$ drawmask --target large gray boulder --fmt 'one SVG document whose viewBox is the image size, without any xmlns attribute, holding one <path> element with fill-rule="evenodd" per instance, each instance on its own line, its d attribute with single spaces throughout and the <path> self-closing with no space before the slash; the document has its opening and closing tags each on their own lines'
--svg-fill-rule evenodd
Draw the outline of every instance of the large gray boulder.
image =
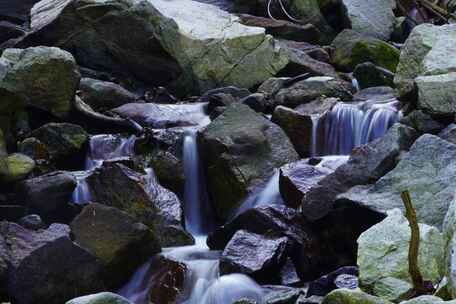
<svg viewBox="0 0 456 304">
<path fill-rule="evenodd" d="M 273 173 L 274 169 L 299 158 L 290 141 L 282 129 L 245 105 L 236 103 L 231 105 L 216 119 L 203 130 L 199 139 L 201 143 L 200 150 L 204 155 L 205 164 L 208 174 L 208 190 L 213 200 L 216 216 L 221 219 L 225 219 L 239 207 L 243 199 L 257 187 L 267 182 Z"/>
<path fill-rule="evenodd" d="M 423 24 L 414 28 L 401 51 L 400 59 L 394 81 L 398 89 L 399 95 L 405 95 L 413 91 L 415 78 L 419 76 L 429 76 L 445 74 L 453 72 L 456 66 L 456 62 L 452 55 L 456 49 L 456 24 L 451 24 L 440 26 L 436 26 L 429 24 Z M 418 95 L 418 104 L 422 104 Z M 449 104 L 448 100 L 445 104 Z"/>
<path fill-rule="evenodd" d="M 48 229 L 35 231 L 28 230 L 14 223 L 2 222 L 0 226 L 0 237 L 8 244 L 7 248 L 8 276 L 7 280 L 8 294 L 15 303 L 24 304 L 29 304 L 41 302 L 60 304 L 82 294 L 88 294 L 101 291 L 105 288 L 101 278 L 101 265 L 98 259 L 81 247 L 72 242 L 70 238 L 70 230 L 67 225 L 57 224 L 52 224 Z"/>
<path fill-rule="evenodd" d="M 109 206 L 117 208 L 129 214 L 134 217 L 136 221 L 141 222 L 150 228 L 158 237 L 162 246 L 166 247 L 182 245 L 187 245 L 193 243 L 193 238 L 183 229 L 183 215 L 181 202 L 175 194 L 161 186 L 152 172 L 147 175 L 136 172 L 121 163 L 105 162 L 103 166 L 94 171 L 87 179 L 94 201 Z"/>
<path fill-rule="evenodd" d="M 429 76 L 420 76 L 414 79 L 418 90 L 418 106 L 423 110 L 434 114 L 451 115 L 456 113 L 456 72 Z M 455 46 L 456 44 L 456 38 L 455 40 Z"/>
<path fill-rule="evenodd" d="M 89 251 L 103 263 L 105 280 L 108 286 L 112 288 L 119 288 L 134 272 L 141 265 L 152 256 L 160 252 L 160 247 L 157 236 L 145 225 L 136 221 L 133 217 L 122 211 L 116 208 L 94 203 L 85 207 L 81 213 L 72 221 L 70 225 L 72 233 L 75 242 Z"/>
<path fill-rule="evenodd" d="M 382 280 L 386 278 L 393 278 L 412 283 L 409 271 L 408 254 L 411 234 L 409 224 L 407 220 L 399 209 L 395 209 L 388 212 L 387 218 L 378 224 L 365 231 L 358 239 L 358 257 L 357 261 L 359 268 L 359 277 L 361 286 L 367 290 L 374 290 L 377 283 L 382 284 Z M 420 245 L 418 259 L 418 263 L 423 277 L 426 281 L 437 282 L 443 277 L 443 268 L 444 244 L 443 237 L 437 228 L 420 223 Z"/>
<path fill-rule="evenodd" d="M 341 3 L 343 7 L 342 10 L 345 14 L 345 17 L 349 20 L 350 28 L 357 32 L 383 40 L 388 41 L 394 29 L 395 17 L 393 10 L 395 5 L 394 1 L 380 0 L 342 0 Z"/>
<path fill-rule="evenodd" d="M 410 147 L 418 136 L 416 131 L 409 127 L 399 124 L 394 124 L 383 137 L 361 147 L 354 149 L 347 163 L 339 167 L 332 173 L 322 179 L 315 185 L 308 190 L 302 201 L 302 208 L 304 216 L 311 220 L 319 219 L 323 217 L 333 210 L 334 206 L 334 202 L 338 194 L 345 192 L 355 185 L 364 185 L 373 183 L 395 167 L 401 157 Z"/>
<path fill-rule="evenodd" d="M 63 117 L 67 116 L 71 108 L 71 102 L 74 98 L 77 89 L 79 84 L 80 76 L 74 58 L 70 53 L 55 47 L 43 47 L 41 46 L 24 49 L 8 49 L 4 51 L 0 59 L 7 67 L 4 73 L 0 73 L 0 89 L 20 97 L 23 104 L 27 104 L 49 112 L 59 117 Z M 18 107 L 17 103 L 14 107 Z"/>
<path fill-rule="evenodd" d="M 336 204 L 352 204 L 385 214 L 387 210 L 397 208 L 404 209 L 400 194 L 404 189 L 409 191 L 417 213 L 418 221 L 441 228 L 447 211 L 453 198 L 456 181 L 452 178 L 456 173 L 456 145 L 432 135 L 427 134 L 420 137 L 410 149 L 409 153 L 404 156 L 394 169 L 372 185 L 354 187 L 347 192 L 339 196 Z"/>
</svg>

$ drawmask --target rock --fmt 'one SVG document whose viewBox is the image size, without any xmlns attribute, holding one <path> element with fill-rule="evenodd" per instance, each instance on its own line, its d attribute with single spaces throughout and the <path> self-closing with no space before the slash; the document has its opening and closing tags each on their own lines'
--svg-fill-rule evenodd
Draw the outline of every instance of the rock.
<svg viewBox="0 0 456 304">
<path fill-rule="evenodd" d="M 408 150 L 418 136 L 417 132 L 410 128 L 400 124 L 394 124 L 384 136 L 364 146 L 354 149 L 347 163 L 337 168 L 334 173 L 330 174 L 321 180 L 307 192 L 302 201 L 302 208 L 304 216 L 310 220 L 320 219 L 329 213 L 333 209 L 333 205 L 337 195 L 346 191 L 355 185 L 361 185 L 373 183 L 395 167 L 403 153 Z"/>
<path fill-rule="evenodd" d="M 255 111 L 265 113 L 269 112 L 269 102 L 266 98 L 264 94 L 260 93 L 254 93 L 240 100 L 240 103 L 242 103 L 248 106 Z"/>
<path fill-rule="evenodd" d="M 203 130 L 199 138 L 201 150 L 208 173 L 211 177 L 208 181 L 208 187 L 209 193 L 215 203 L 214 207 L 217 218 L 225 219 L 239 207 L 243 199 L 257 187 L 266 182 L 270 178 L 274 168 L 279 167 L 284 164 L 298 159 L 298 156 L 291 143 L 285 134 L 280 128 L 245 105 L 235 103 L 231 105 L 216 119 Z M 248 121 L 248 126 L 244 123 Z"/>
<path fill-rule="evenodd" d="M 294 286 L 292 287 L 300 286 L 302 283 L 297 273 L 296 268 L 291 258 L 288 258 L 284 264 L 280 272 L 280 284 L 286 286 Z"/>
<path fill-rule="evenodd" d="M 414 285 L 406 281 L 392 277 L 379 278 L 373 287 L 373 294 L 380 297 L 393 302 L 397 303 L 407 299 Z"/>
<path fill-rule="evenodd" d="M 281 88 L 274 97 L 276 105 L 282 105 L 287 107 L 294 108 L 302 104 L 308 103 L 324 95 L 326 97 L 336 97 L 345 100 L 352 100 L 352 85 L 348 82 L 330 77 L 311 77 L 297 82 L 288 87 Z"/>
<path fill-rule="evenodd" d="M 362 234 L 358 240 L 358 260 L 360 285 L 369 290 L 374 289 L 378 281 L 385 278 L 390 277 L 408 282 L 412 282 L 409 272 L 408 255 L 410 239 L 410 232 L 409 223 L 400 210 L 395 209 L 388 212 L 387 218 L 378 224 L 372 227 Z M 442 235 L 437 228 L 428 225 L 420 224 L 420 250 L 418 260 L 418 264 L 425 281 L 438 282 L 443 276 L 442 269 L 443 251 L 444 243 Z"/>
<path fill-rule="evenodd" d="M 4 21 L 0 20 L 0 45 L 10 39 L 18 38 L 23 35 L 25 34 L 25 32 L 23 28 L 14 23 L 8 21 Z"/>
<path fill-rule="evenodd" d="M 264 303 L 269 304 L 293 303 L 293 304 L 297 301 L 300 296 L 304 294 L 304 290 L 302 289 L 288 287 L 284 286 L 274 285 L 267 285 L 263 287 L 266 293 L 264 297 Z"/>
<path fill-rule="evenodd" d="M 136 269 L 140 266 L 151 256 L 160 252 L 161 249 L 156 237 L 144 224 L 136 222 L 135 219 L 126 213 L 115 208 L 102 205 L 96 203 L 92 203 L 84 208 L 80 214 L 71 222 L 71 229 L 74 237 L 74 241 L 95 255 L 103 264 L 105 268 L 104 272 L 106 284 L 114 288 L 118 288 L 125 283 L 125 279 L 131 276 Z"/>
<path fill-rule="evenodd" d="M 338 76 L 333 66 L 328 63 L 320 61 L 314 58 L 304 50 L 300 48 L 300 44 L 293 41 L 285 41 L 281 40 L 279 44 L 287 53 L 290 60 L 288 64 L 280 73 L 281 75 L 294 76 L 298 76 L 307 73 L 314 76 L 327 76 L 337 78 Z"/>
<path fill-rule="evenodd" d="M 280 177 L 279 182 L 281 195 L 286 205 L 292 208 L 298 208 L 302 203 L 304 197 L 312 187 L 317 185 L 321 180 L 342 165 L 347 158 L 345 157 L 341 157 L 340 161 L 336 166 L 331 168 L 324 165 L 325 161 L 324 160 L 316 166 L 309 164 L 309 160 L 302 160 L 288 164 L 280 168 Z"/>
<path fill-rule="evenodd" d="M 200 102 L 210 102 L 212 96 L 213 96 L 217 95 L 221 93 L 223 94 L 230 95 L 236 100 L 244 98 L 250 95 L 251 93 L 248 89 L 236 87 L 237 86 L 229 86 L 225 87 L 222 87 L 209 90 L 204 93 L 199 99 Z"/>
<path fill-rule="evenodd" d="M 295 210 L 282 206 L 263 206 L 250 209 L 239 215 L 226 224 L 218 228 L 208 236 L 207 242 L 209 247 L 214 250 L 223 250 L 236 232 L 242 230 L 257 234 L 266 234 L 272 231 L 277 235 L 285 236 L 291 241 L 298 243 L 303 243 L 306 237 L 306 233 L 301 225 L 301 219 L 299 215 Z"/>
<path fill-rule="evenodd" d="M 31 132 L 31 135 L 45 145 L 51 159 L 59 163 L 63 163 L 68 162 L 68 159 L 85 159 L 85 150 L 88 144 L 89 136 L 87 132 L 83 128 L 78 125 L 66 123 L 49 123 Z"/>
<path fill-rule="evenodd" d="M 157 29 L 160 25 L 167 26 L 166 33 L 170 33 L 170 37 L 176 37 L 177 25 L 171 20 L 165 19 L 149 1 L 122 1 L 118 0 L 108 3 L 93 0 L 89 1 L 75 0 L 63 0 L 58 3 L 52 0 L 38 2 L 31 11 L 31 32 L 17 46 L 22 47 L 42 44 L 49 45 L 59 45 L 63 48 L 75 54 L 75 58 L 81 66 L 103 72 L 108 72 L 123 80 L 131 78 L 137 79 L 152 86 L 166 85 L 180 77 L 182 73 L 182 68 L 164 49 L 158 40 Z"/>
<path fill-rule="evenodd" d="M 427 133 L 436 134 L 445 128 L 445 124 L 420 110 L 414 110 L 406 116 L 401 119 L 400 122 L 413 128 L 421 133 Z"/>
<path fill-rule="evenodd" d="M 353 75 L 357 80 L 361 89 L 372 87 L 384 86 L 388 86 L 393 87 L 394 85 L 394 73 L 386 69 L 377 66 L 370 62 L 366 62 L 357 65 L 354 70 Z"/>
<path fill-rule="evenodd" d="M 279 106 L 275 108 L 271 121 L 275 123 L 281 127 L 285 132 L 295 148 L 295 149 L 301 157 L 308 157 L 311 153 L 311 137 L 308 135 L 311 134 L 312 126 L 312 120 L 310 116 L 302 114 L 292 109 L 283 106 Z"/>
<path fill-rule="evenodd" d="M 348 289 L 354 289 L 358 288 L 358 278 L 357 280 L 358 272 L 358 268 L 354 266 L 346 266 L 348 267 L 343 267 L 326 275 L 325 275 L 320 278 L 309 283 L 307 294 L 309 296 L 325 296 L 332 291 L 339 288 L 345 288 L 337 285 L 347 285 Z M 354 284 L 342 282 L 344 278 L 348 278 L 348 281 L 357 282 Z M 348 276 L 350 277 L 340 277 L 342 276 Z"/>
<path fill-rule="evenodd" d="M 444 268 L 445 274 L 448 280 L 446 288 L 451 298 L 453 298 L 456 293 L 456 279 L 455 270 L 456 266 L 455 251 L 454 249 L 456 245 L 455 231 L 456 229 L 456 201 L 454 198 L 451 203 L 445 218 L 443 229 L 445 251 L 444 264 L 445 262 Z"/>
<path fill-rule="evenodd" d="M 32 172 L 35 167 L 35 161 L 29 157 L 23 154 L 16 153 L 0 159 L 0 183 L 7 183 L 14 182 L 22 180 L 28 176 Z"/>
<path fill-rule="evenodd" d="M 62 171 L 58 171 L 52 173 L 26 180 L 19 183 L 17 191 L 25 204 L 29 207 L 31 211 L 39 215 L 47 222 L 53 222 L 53 220 L 63 220 L 66 216 L 69 208 L 68 204 L 71 200 L 72 194 L 77 185 L 76 178 L 70 173 Z"/>
<path fill-rule="evenodd" d="M 120 116 L 132 119 L 144 127 L 151 127 L 156 129 L 161 128 L 166 128 L 190 126 L 196 126 L 208 120 L 208 119 L 205 113 L 205 104 L 201 103 L 190 104 L 170 105 L 143 103 L 133 103 L 129 104 L 126 104 L 118 108 L 113 109 L 112 111 Z"/>
<path fill-rule="evenodd" d="M 100 265 L 97 259 L 82 248 L 73 243 L 69 237 L 70 230 L 67 225 L 53 224 L 47 230 L 31 231 L 13 223 L 4 222 L 0 223 L 0 233 L 8 244 L 9 267 L 8 286 L 8 294 L 15 303 L 38 303 L 40 299 L 49 303 L 62 303 L 81 294 L 97 292 L 104 289 L 100 276 Z"/>
<path fill-rule="evenodd" d="M 150 286 L 148 295 L 150 303 L 175 303 L 181 293 L 184 290 L 186 279 L 189 275 L 187 265 L 162 256 L 156 256 L 152 258 L 149 269 L 150 281 L 143 282 Z M 143 291 L 141 288 L 139 291 Z"/>
<path fill-rule="evenodd" d="M 456 83 L 456 73 L 452 71 L 452 73 L 429 76 L 420 76 L 414 79 L 418 90 L 418 107 L 423 110 L 430 113 L 440 115 L 454 115 L 456 112 L 456 91 L 453 89 Z M 456 45 L 456 38 L 455 43 Z"/>
<path fill-rule="evenodd" d="M 128 300 L 123 297 L 113 293 L 109 292 L 103 292 L 95 294 L 79 297 L 71 300 L 65 303 L 68 304 L 132 304 Z"/>
<path fill-rule="evenodd" d="M 284 20 L 275 20 L 268 18 L 261 17 L 245 14 L 240 14 L 239 17 L 242 24 L 249 26 L 261 27 L 266 29 L 266 33 L 278 38 L 286 39 L 296 41 L 303 41 L 313 43 L 319 43 L 321 33 L 316 27 L 311 24 L 302 25 Z"/>
<path fill-rule="evenodd" d="M 405 301 L 404 301 L 400 303 L 407 304 L 441 304 L 450 302 L 450 303 L 454 301 L 445 301 L 438 297 L 429 295 L 424 295 Z"/>
<path fill-rule="evenodd" d="M 375 38 L 363 35 L 351 30 L 343 30 L 332 43 L 332 45 L 335 49 L 332 59 L 332 63 L 341 69 L 348 72 L 354 70 L 357 65 L 366 62 L 371 62 L 390 71 L 395 72 L 399 61 L 400 51 L 394 47 L 383 41 Z"/>
<path fill-rule="evenodd" d="M 102 167 L 96 170 L 87 179 L 94 201 L 122 210 L 134 217 L 136 221 L 142 222 L 146 225 L 158 236 L 163 247 L 186 245 L 193 243 L 193 239 L 183 228 L 183 219 L 181 202 L 176 195 L 158 184 L 152 171 L 147 176 L 134 171 L 122 164 L 112 163 L 105 162 Z"/>
<path fill-rule="evenodd" d="M 452 144 L 433 135 L 425 134 L 418 139 L 393 170 L 384 176 L 373 185 L 353 187 L 347 192 L 339 196 L 337 204 L 351 204 L 372 210 L 381 214 L 386 214 L 387 210 L 397 208 L 404 209 L 399 193 L 405 189 L 409 190 L 417 215 L 418 221 L 441 228 L 444 218 L 454 194 L 454 181 L 448 177 L 455 174 L 456 166 L 454 162 L 456 154 L 456 145 Z"/>
<path fill-rule="evenodd" d="M 33 159 L 37 162 L 41 162 L 41 161 L 45 162 L 49 160 L 49 152 L 45 144 L 44 145 L 41 141 L 34 137 L 28 137 L 18 144 L 18 148 L 19 152 Z"/>
<path fill-rule="evenodd" d="M 16 49 L 8 49 L 3 52 L 1 59 L 8 62 L 9 66 L 4 74 L 0 78 L 0 87 L 11 93 L 18 95 L 28 104 L 32 106 L 49 112 L 59 117 L 66 117 L 71 109 L 71 101 L 74 97 L 79 83 L 80 77 L 74 58 L 71 54 L 58 48 L 41 46 L 22 50 Z"/>
<path fill-rule="evenodd" d="M 79 88 L 81 91 L 80 96 L 84 101 L 84 102 L 97 111 L 103 111 L 112 109 L 126 104 L 135 102 L 139 97 L 136 95 L 117 84 L 90 78 L 82 78 L 80 84 Z"/>
<path fill-rule="evenodd" d="M 453 123 L 448 126 L 438 134 L 439 137 L 452 143 L 456 144 L 456 124 Z"/>
<path fill-rule="evenodd" d="M 32 230 L 37 230 L 42 229 L 46 227 L 46 225 L 42 220 L 40 216 L 35 214 L 30 214 L 19 219 L 18 224 L 27 229 Z"/>
<path fill-rule="evenodd" d="M 361 0 L 342 0 L 342 8 L 340 9 L 344 14 L 344 18 L 348 18 L 350 26 L 348 27 L 355 31 L 365 35 L 388 41 L 394 29 L 395 17 L 393 10 L 395 7 L 394 1 L 372 0 L 367 1 Z"/>
<path fill-rule="evenodd" d="M 416 77 L 421 76 L 429 76 L 446 74 L 454 71 L 456 61 L 449 59 L 456 46 L 456 37 L 455 33 L 456 25 L 452 24 L 450 25 L 436 26 L 429 24 L 423 24 L 415 27 L 407 40 L 401 51 L 400 61 L 398 65 L 394 81 L 398 89 L 399 95 L 404 96 L 414 91 L 414 82 Z"/>
<path fill-rule="evenodd" d="M 355 290 L 345 289 L 337 289 L 328 294 L 323 300 L 322 304 L 391 304 L 391 302 L 378 297 L 373 296 L 363 292 L 359 289 Z"/>
<path fill-rule="evenodd" d="M 246 274 L 260 281 L 269 282 L 274 281 L 274 277 L 277 277 L 278 271 L 284 263 L 284 254 L 288 240 L 286 237 L 274 238 L 248 232 L 240 229 L 233 237 L 227 245 L 222 254 L 220 261 L 220 269 L 222 274 L 237 273 L 241 273 Z"/>
</svg>

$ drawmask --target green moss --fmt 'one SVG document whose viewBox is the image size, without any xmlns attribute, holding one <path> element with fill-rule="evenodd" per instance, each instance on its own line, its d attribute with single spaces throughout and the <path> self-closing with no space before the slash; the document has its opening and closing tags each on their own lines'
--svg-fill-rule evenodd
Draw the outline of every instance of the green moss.
<svg viewBox="0 0 456 304">
<path fill-rule="evenodd" d="M 351 56 L 350 60 L 351 62 L 350 66 L 354 69 L 357 65 L 361 63 L 370 61 L 377 65 L 385 68 L 395 73 L 397 66 L 399 62 L 400 52 L 395 48 L 384 42 L 380 41 L 373 41 L 363 40 L 357 42 L 353 47 Z"/>
</svg>

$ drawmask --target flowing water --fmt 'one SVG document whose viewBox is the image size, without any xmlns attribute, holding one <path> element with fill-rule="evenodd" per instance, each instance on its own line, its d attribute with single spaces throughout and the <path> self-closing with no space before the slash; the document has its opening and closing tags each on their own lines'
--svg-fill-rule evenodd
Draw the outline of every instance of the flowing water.
<svg viewBox="0 0 456 304">
<path fill-rule="evenodd" d="M 127 138 L 124 138 L 108 134 L 109 135 L 96 135 L 91 137 L 90 140 L 88 152 L 86 158 L 84 171 L 73 172 L 77 179 L 77 186 L 72 196 L 73 203 L 78 204 L 83 204 L 91 201 L 90 189 L 86 179 L 93 170 L 101 166 L 104 160 L 107 160 L 131 156 L 134 152 L 134 145 L 137 138 L 133 135 Z"/>
<path fill-rule="evenodd" d="M 208 4 L 211 4 L 216 6 L 225 11 L 229 12 L 233 12 L 234 8 L 234 1 L 236 0 L 197 0 L 195 1 L 204 3 Z"/>
<path fill-rule="evenodd" d="M 348 155 L 354 148 L 372 141 L 384 135 L 390 127 L 400 119 L 401 113 L 398 109 L 399 102 L 395 99 L 389 99 L 381 101 L 369 101 L 358 103 L 347 103 L 341 102 L 335 105 L 332 110 L 321 116 L 316 116 L 312 117 L 313 126 L 312 131 L 312 156 L 327 155 Z"/>
</svg>

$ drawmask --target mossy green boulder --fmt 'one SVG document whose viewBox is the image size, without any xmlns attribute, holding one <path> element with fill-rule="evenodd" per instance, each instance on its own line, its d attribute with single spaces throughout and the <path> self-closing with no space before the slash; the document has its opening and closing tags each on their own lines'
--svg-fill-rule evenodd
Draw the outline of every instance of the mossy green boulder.
<svg viewBox="0 0 456 304">
<path fill-rule="evenodd" d="M 0 182 L 6 183 L 18 181 L 23 179 L 32 172 L 35 167 L 35 161 L 29 157 L 25 155 L 19 153 L 15 153 L 10 155 L 6 157 L 0 158 Z"/>
<path fill-rule="evenodd" d="M 393 303 L 387 300 L 367 294 L 362 291 L 358 289 L 353 290 L 351 289 L 336 289 L 328 294 L 323 300 L 322 304 L 389 304 Z"/>
<path fill-rule="evenodd" d="M 395 72 L 399 62 L 400 52 L 397 48 L 379 39 L 363 35 L 351 30 L 344 30 L 336 37 L 332 44 L 335 49 L 332 59 L 332 63 L 342 70 L 348 72 L 353 71 L 358 64 L 366 62 L 371 62 L 378 66 L 385 68 L 393 72 Z"/>
<path fill-rule="evenodd" d="M 390 210 L 386 219 L 362 233 L 358 240 L 358 256 L 357 261 L 359 268 L 359 272 L 360 286 L 367 291 L 372 292 L 381 288 L 376 284 L 384 284 L 384 278 L 392 278 L 407 282 L 411 282 L 409 271 L 408 255 L 410 239 L 411 234 L 409 224 L 407 220 L 399 209 Z M 420 248 L 418 260 L 418 264 L 425 280 L 438 283 L 443 276 L 443 258 L 444 254 L 443 250 L 444 244 L 442 235 L 437 228 L 420 223 Z M 382 291 L 380 295 L 386 295 Z"/>
<path fill-rule="evenodd" d="M 123 297 L 119 295 L 109 292 L 103 292 L 95 294 L 79 297 L 71 300 L 65 303 L 68 304 L 132 304 L 132 303 Z"/>
</svg>

